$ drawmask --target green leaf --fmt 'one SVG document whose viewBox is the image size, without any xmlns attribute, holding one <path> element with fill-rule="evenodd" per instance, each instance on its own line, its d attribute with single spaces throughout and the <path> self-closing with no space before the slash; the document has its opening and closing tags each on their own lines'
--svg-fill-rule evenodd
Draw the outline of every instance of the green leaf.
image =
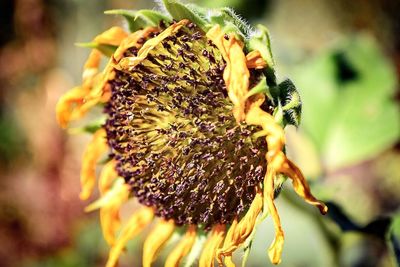
<svg viewBox="0 0 400 267">
<path fill-rule="evenodd" d="M 79 47 L 89 48 L 93 49 L 97 49 L 103 54 L 108 57 L 112 57 L 111 56 L 115 51 L 117 48 L 117 46 L 110 45 L 97 43 L 98 42 L 88 42 L 86 43 L 76 43 L 75 45 Z"/>
<path fill-rule="evenodd" d="M 262 57 L 266 62 L 267 66 L 264 72 L 267 78 L 268 85 L 272 86 L 276 86 L 276 77 L 274 67 L 275 69 L 275 63 L 272 52 L 269 31 L 265 26 L 259 24 L 256 31 L 251 34 L 245 43 L 245 49 L 248 51 L 259 51 Z"/>
<path fill-rule="evenodd" d="M 246 96 L 246 98 L 256 94 L 259 93 L 263 93 L 267 95 L 268 97 L 268 98 L 272 99 L 272 97 L 270 93 L 269 88 L 266 81 L 266 77 L 262 78 L 260 82 L 252 88 L 249 91 Z"/>
<path fill-rule="evenodd" d="M 204 17 L 201 16 L 201 14 L 197 13 L 193 10 L 193 5 L 189 6 L 190 5 L 185 5 L 179 2 L 180 1 L 170 0 L 162 0 L 163 3 L 166 9 L 173 18 L 178 21 L 183 19 L 187 19 L 194 23 L 199 27 L 205 31 L 209 30 L 209 26 L 207 22 Z"/>
<path fill-rule="evenodd" d="M 107 117 L 105 116 L 100 116 L 99 118 L 93 121 L 92 121 L 81 127 L 71 128 L 69 129 L 69 133 L 71 134 L 75 134 L 86 133 L 93 134 L 98 130 L 105 124 Z"/>
<path fill-rule="evenodd" d="M 153 10 L 142 9 L 142 10 L 137 11 L 137 15 L 146 19 L 147 20 L 152 22 L 155 26 L 159 24 L 161 20 L 169 23 L 171 22 L 171 18 L 157 11 Z"/>
<path fill-rule="evenodd" d="M 396 77 L 393 67 L 380 51 L 371 37 L 365 35 L 361 35 L 344 42 L 338 47 L 323 54 L 307 63 L 300 66 L 294 77 L 300 91 L 303 103 L 303 114 L 302 119 L 304 128 L 314 141 L 327 169 L 332 170 L 347 166 L 368 159 L 390 147 L 400 137 L 400 113 L 398 107 L 393 99 L 396 82 Z"/>
<path fill-rule="evenodd" d="M 399 265 L 400 267 L 400 216 L 399 215 L 395 216 L 394 216 L 392 224 L 390 230 L 388 238 L 389 244 L 389 246 L 391 249 L 392 256 L 394 260 L 392 261 L 397 262 L 398 267 Z"/>
<path fill-rule="evenodd" d="M 275 64 L 271 48 L 271 44 L 269 30 L 264 26 L 258 23 L 257 27 L 257 31 L 253 33 L 247 43 L 246 41 L 246 48 L 250 51 L 254 50 L 258 50 L 263 58 L 271 68 L 273 68 Z"/>
<path fill-rule="evenodd" d="M 160 21 L 170 22 L 172 20 L 166 16 L 159 12 L 152 10 L 134 10 L 118 9 L 115 10 L 110 10 L 103 12 L 106 14 L 118 15 L 122 15 L 126 19 L 128 23 L 129 29 L 132 32 L 142 29 L 146 27 L 155 27 L 159 25 Z"/>
<path fill-rule="evenodd" d="M 212 24 L 219 24 L 221 27 L 223 32 L 227 33 L 232 32 L 238 35 L 242 39 L 247 39 L 248 34 L 251 30 L 251 26 L 243 19 L 233 11 L 233 9 L 224 7 L 226 8 L 210 9 L 207 17 Z"/>
</svg>

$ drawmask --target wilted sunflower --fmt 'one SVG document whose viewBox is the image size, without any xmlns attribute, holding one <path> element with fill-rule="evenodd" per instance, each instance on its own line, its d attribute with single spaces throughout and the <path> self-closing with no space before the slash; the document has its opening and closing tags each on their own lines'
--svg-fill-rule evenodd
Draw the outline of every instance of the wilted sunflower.
<svg viewBox="0 0 400 267">
<path fill-rule="evenodd" d="M 284 236 L 274 201 L 284 180 L 291 178 L 295 191 L 309 203 L 318 207 L 323 214 L 327 212 L 326 206 L 314 198 L 299 168 L 286 157 L 284 151 L 285 140 L 283 128 L 289 124 L 298 125 L 301 109 L 301 103 L 295 87 L 289 79 L 277 84 L 267 28 L 260 26 L 253 30 L 228 8 L 209 10 L 171 0 L 163 0 L 163 11 L 145 10 L 136 11 L 114 10 L 106 13 L 123 15 L 127 19 L 130 32 L 114 27 L 97 36 L 91 43 L 82 44 L 93 48 L 84 67 L 82 84 L 62 96 L 57 106 L 57 117 L 61 127 L 66 127 L 70 121 L 78 119 L 94 106 L 102 105 L 107 118 L 98 125 L 84 128 L 94 132 L 92 140 L 84 152 L 81 175 L 82 191 L 80 197 L 84 200 L 89 198 L 96 182 L 95 168 L 104 154 L 109 155 L 99 178 L 100 199 L 88 206 L 87 210 L 100 209 L 101 224 L 105 239 L 111 247 L 107 266 L 115 266 L 127 242 L 158 217 L 156 224 L 144 243 L 143 266 L 150 266 L 159 251 L 175 232 L 183 233 L 179 241 L 166 260 L 166 266 L 177 266 L 199 240 L 208 237 L 201 250 L 198 266 L 214 266 L 214 260 L 233 267 L 232 253 L 240 246 L 251 241 L 256 224 L 270 213 L 275 225 L 275 238 L 268 252 L 271 262 L 275 264 L 280 262 Z M 129 198 L 136 198 L 144 207 L 138 211 L 120 228 L 119 209 Z M 99 71 L 101 57 L 109 57 L 108 62 L 103 71 Z"/>
</svg>

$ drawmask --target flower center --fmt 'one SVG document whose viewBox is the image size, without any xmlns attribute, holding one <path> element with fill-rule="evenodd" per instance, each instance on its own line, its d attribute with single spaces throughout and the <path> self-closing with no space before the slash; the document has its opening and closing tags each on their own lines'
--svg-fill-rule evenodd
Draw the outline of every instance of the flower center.
<svg viewBox="0 0 400 267">
<path fill-rule="evenodd" d="M 112 149 L 112 156 L 117 162 L 117 172 L 131 185 L 132 193 L 142 203 L 155 208 L 155 214 L 166 219 L 173 219 L 176 224 L 201 224 L 207 229 L 218 223 L 230 223 L 236 216 L 241 217 L 255 197 L 255 188 L 263 179 L 266 167 L 265 155 L 267 146 L 263 138 L 254 139 L 253 134 L 260 129 L 242 124 L 237 124 L 232 113 L 233 106 L 228 97 L 222 75 L 225 65 L 220 52 L 195 25 L 190 24 L 186 27 L 182 27 L 176 34 L 165 39 L 150 51 L 146 59 L 129 72 L 117 71 L 115 79 L 111 81 L 112 95 L 105 108 L 108 118 L 105 126 L 109 143 Z M 129 53 L 136 54 L 132 49 Z"/>
</svg>

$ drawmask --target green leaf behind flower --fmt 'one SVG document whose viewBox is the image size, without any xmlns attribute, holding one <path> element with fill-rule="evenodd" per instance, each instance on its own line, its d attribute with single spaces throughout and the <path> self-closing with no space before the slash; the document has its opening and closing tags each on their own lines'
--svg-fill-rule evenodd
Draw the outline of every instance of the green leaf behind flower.
<svg viewBox="0 0 400 267">
<path fill-rule="evenodd" d="M 384 57 L 371 37 L 365 35 L 361 35 L 345 41 L 338 47 L 328 51 L 298 68 L 293 77 L 302 97 L 303 103 L 303 126 L 318 148 L 324 164 L 330 170 L 350 165 L 368 159 L 390 147 L 400 137 L 400 114 L 399 109 L 394 100 L 396 80 L 394 70 L 390 63 Z"/>
</svg>

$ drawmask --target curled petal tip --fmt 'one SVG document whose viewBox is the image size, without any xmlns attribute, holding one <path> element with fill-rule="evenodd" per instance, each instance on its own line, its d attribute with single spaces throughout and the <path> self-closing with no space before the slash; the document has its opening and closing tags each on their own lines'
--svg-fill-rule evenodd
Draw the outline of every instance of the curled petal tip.
<svg viewBox="0 0 400 267">
<path fill-rule="evenodd" d="M 268 255 L 270 259 L 271 262 L 275 265 L 280 263 L 281 261 L 281 256 L 283 248 L 284 241 L 284 237 L 282 236 L 276 236 L 276 238 L 273 243 L 268 250 Z"/>
<path fill-rule="evenodd" d="M 325 204 L 321 203 L 321 205 L 319 209 L 320 209 L 321 214 L 325 215 L 326 213 L 327 215 L 328 209 L 328 208 Z"/>
</svg>

